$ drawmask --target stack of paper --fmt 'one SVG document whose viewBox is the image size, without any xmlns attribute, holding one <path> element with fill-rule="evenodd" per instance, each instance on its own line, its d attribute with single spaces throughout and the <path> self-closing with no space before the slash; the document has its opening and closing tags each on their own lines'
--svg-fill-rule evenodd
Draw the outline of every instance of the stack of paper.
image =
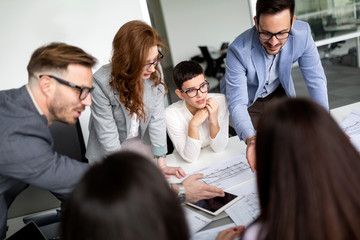
<svg viewBox="0 0 360 240">
<path fill-rule="evenodd" d="M 347 135 L 349 136 L 352 143 L 359 153 L 360 153 L 360 111 L 356 110 L 352 110 L 348 117 L 340 123 L 340 126 Z"/>
</svg>

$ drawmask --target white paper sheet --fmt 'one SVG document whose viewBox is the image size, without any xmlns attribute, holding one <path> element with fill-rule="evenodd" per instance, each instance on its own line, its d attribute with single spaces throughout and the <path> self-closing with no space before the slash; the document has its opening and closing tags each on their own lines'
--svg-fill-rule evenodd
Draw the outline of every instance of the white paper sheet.
<svg viewBox="0 0 360 240">
<path fill-rule="evenodd" d="M 256 187 L 256 181 L 255 183 L 256 174 L 251 171 L 246 158 L 245 153 L 239 155 L 229 159 L 222 160 L 213 165 L 210 166 L 192 173 L 190 174 L 201 173 L 205 175 L 201 180 L 208 184 L 216 186 L 231 193 L 241 196 L 246 196 L 246 199 L 241 206 L 245 208 L 238 210 L 235 207 L 231 214 L 239 215 L 236 220 L 232 219 L 235 223 L 233 226 L 238 225 L 246 225 L 251 222 L 257 215 L 256 209 L 258 210 Z M 192 234 L 199 230 L 211 222 L 211 220 L 205 218 L 194 211 L 189 209 L 187 209 L 186 213 L 191 233 Z M 215 229 L 215 228 L 207 231 L 203 231 L 192 236 L 192 240 L 211 239 L 215 239 L 220 230 Z M 233 206 L 238 204 L 236 202 Z M 249 214 L 248 211 L 252 211 Z"/>
<path fill-rule="evenodd" d="M 256 177 L 256 176 L 251 170 L 246 158 L 245 154 L 241 154 L 232 158 L 223 160 L 211 166 L 197 171 L 191 174 L 197 173 L 201 173 L 205 176 L 200 180 L 206 183 L 220 188 L 224 190 L 235 187 L 235 186 L 247 181 Z"/>
<path fill-rule="evenodd" d="M 235 227 L 236 225 L 232 223 L 230 224 L 225 225 L 215 228 L 214 228 L 207 230 L 199 232 L 191 236 L 190 240 L 215 240 L 219 232 L 226 229 L 231 227 Z"/>
<path fill-rule="evenodd" d="M 190 234 L 192 235 L 207 225 L 211 222 L 212 222 L 212 219 L 206 217 L 200 214 L 195 211 L 189 209 L 185 207 L 183 208 L 184 210 L 185 216 L 188 223 L 189 231 L 190 229 Z"/>
<path fill-rule="evenodd" d="M 340 126 L 347 135 L 350 136 L 351 139 L 350 139 L 352 143 L 359 153 L 360 153 L 360 111 L 356 110 L 352 110 L 348 117 L 339 124 Z"/>
<path fill-rule="evenodd" d="M 257 190 L 256 181 L 254 178 L 253 180 L 248 182 L 237 188 L 230 191 L 231 193 L 243 196 L 244 197 L 229 208 L 225 210 L 225 211 L 235 223 L 237 225 L 243 225 L 247 226 L 251 223 L 257 218 L 260 213 L 260 210 Z"/>
</svg>

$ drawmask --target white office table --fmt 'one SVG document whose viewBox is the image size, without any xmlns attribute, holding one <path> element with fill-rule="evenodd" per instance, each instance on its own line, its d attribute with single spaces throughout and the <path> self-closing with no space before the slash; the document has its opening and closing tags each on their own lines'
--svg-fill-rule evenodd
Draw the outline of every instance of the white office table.
<svg viewBox="0 0 360 240">
<path fill-rule="evenodd" d="M 209 146 L 201 150 L 200 156 L 198 160 L 193 162 L 188 162 L 182 159 L 182 158 L 176 151 L 172 154 L 167 155 L 166 160 L 168 166 L 181 166 L 185 172 L 193 172 L 200 169 L 207 167 L 221 160 L 233 157 L 242 153 L 246 152 L 246 146 L 244 142 L 239 140 L 238 136 L 234 136 L 229 139 L 228 144 L 224 151 L 215 153 Z M 171 181 L 178 181 L 174 178 L 171 178 Z"/>
<path fill-rule="evenodd" d="M 359 110 L 360 112 L 360 102 L 356 102 L 356 103 L 351 104 L 336 108 L 330 110 L 331 117 L 332 116 L 335 120 L 338 123 L 342 121 L 350 114 L 351 110 Z"/>
</svg>

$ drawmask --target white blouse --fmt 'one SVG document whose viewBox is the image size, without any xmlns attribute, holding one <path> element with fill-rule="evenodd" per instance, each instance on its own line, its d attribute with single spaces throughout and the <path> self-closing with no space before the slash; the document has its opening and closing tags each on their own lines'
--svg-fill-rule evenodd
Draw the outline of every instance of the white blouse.
<svg viewBox="0 0 360 240">
<path fill-rule="evenodd" d="M 208 93 L 208 98 L 213 98 L 219 104 L 218 113 L 218 121 L 220 129 L 217 135 L 214 139 L 210 139 L 210 126 L 207 118 L 199 128 L 199 132 L 200 140 L 195 139 L 188 137 L 188 129 L 189 123 L 193 117 L 193 115 L 186 106 L 185 100 L 181 100 L 167 107 L 165 111 L 166 115 L 166 119 L 167 131 L 176 151 L 178 152 L 183 159 L 189 162 L 192 162 L 198 159 L 200 154 L 201 148 L 205 147 L 209 145 L 213 151 L 218 152 L 224 150 L 228 142 L 229 113 L 226 100 L 225 95 L 216 93 Z"/>
</svg>

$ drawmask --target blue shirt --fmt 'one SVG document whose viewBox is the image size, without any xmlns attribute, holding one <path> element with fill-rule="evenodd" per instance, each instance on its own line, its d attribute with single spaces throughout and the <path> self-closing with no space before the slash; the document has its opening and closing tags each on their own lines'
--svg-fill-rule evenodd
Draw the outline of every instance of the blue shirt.
<svg viewBox="0 0 360 240">
<path fill-rule="evenodd" d="M 276 90 L 277 87 L 279 86 L 280 82 L 278 75 L 279 54 L 273 55 L 268 54 L 264 49 L 263 51 L 265 56 L 266 72 L 266 80 L 265 84 L 263 88 L 263 92 L 260 95 L 261 98 L 264 98 Z"/>
</svg>

